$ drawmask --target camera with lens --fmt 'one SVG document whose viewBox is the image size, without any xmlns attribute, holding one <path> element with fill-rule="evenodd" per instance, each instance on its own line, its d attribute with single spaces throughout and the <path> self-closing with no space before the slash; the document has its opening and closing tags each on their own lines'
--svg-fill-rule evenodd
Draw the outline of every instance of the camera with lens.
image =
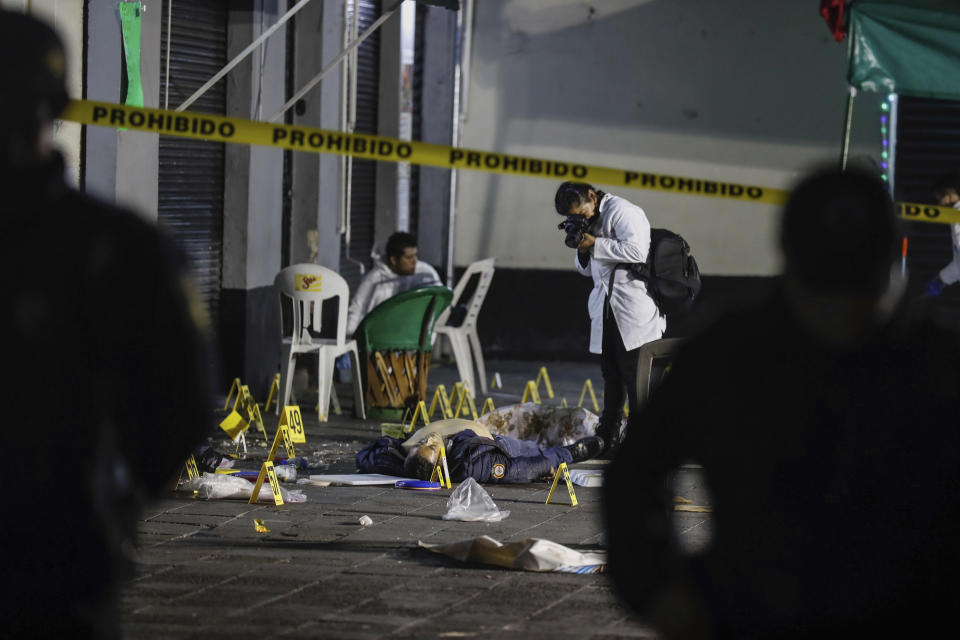
<svg viewBox="0 0 960 640">
<path fill-rule="evenodd" d="M 591 221 L 582 215 L 568 215 L 564 221 L 558 224 L 558 229 L 566 232 L 564 243 L 571 248 L 577 248 L 583 239 L 583 234 L 590 231 Z"/>
</svg>

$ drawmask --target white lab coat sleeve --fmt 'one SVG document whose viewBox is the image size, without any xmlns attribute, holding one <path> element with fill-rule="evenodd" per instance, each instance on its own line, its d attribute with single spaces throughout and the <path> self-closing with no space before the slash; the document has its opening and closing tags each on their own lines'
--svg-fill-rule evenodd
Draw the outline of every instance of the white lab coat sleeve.
<svg viewBox="0 0 960 640">
<path fill-rule="evenodd" d="M 589 277 L 592 275 L 592 271 L 590 261 L 586 261 L 586 266 L 583 266 L 580 261 L 579 251 L 574 251 L 574 264 L 576 269 L 581 275 Z"/>
<path fill-rule="evenodd" d="M 347 330 L 347 334 L 348 338 L 353 335 L 362 320 L 370 310 L 371 306 L 370 302 L 373 290 L 375 285 L 374 280 L 377 278 L 376 271 L 371 271 L 362 280 L 350 302 L 348 309 Z"/>
<path fill-rule="evenodd" d="M 614 263 L 640 263 L 645 261 L 649 249 L 650 239 L 650 225 L 642 209 L 638 207 L 627 208 L 620 206 L 616 206 L 610 211 L 608 224 L 611 231 L 611 237 L 598 237 L 595 242 L 593 250 L 593 259 Z"/>
</svg>

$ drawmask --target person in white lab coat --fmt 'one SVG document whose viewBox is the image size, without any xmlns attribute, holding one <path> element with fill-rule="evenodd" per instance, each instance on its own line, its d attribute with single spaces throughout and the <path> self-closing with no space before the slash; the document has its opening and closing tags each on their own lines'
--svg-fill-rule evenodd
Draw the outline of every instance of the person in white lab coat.
<svg viewBox="0 0 960 640">
<path fill-rule="evenodd" d="M 442 284 L 436 271 L 429 263 L 418 261 L 418 251 L 416 239 L 413 235 L 405 232 L 396 232 L 389 237 L 386 244 L 386 261 L 376 261 L 373 269 L 365 275 L 352 298 L 348 311 L 347 334 L 352 335 L 366 315 L 379 304 L 402 292 L 423 287 Z"/>
<path fill-rule="evenodd" d="M 934 297 L 938 295 L 948 286 L 960 281 L 960 224 L 951 224 L 952 248 L 952 260 L 931 280 L 927 283 L 924 294 L 928 297 Z M 940 206 L 949 207 L 960 209 L 960 172 L 953 172 L 942 176 L 934 183 L 933 192 L 935 199 Z"/>
<path fill-rule="evenodd" d="M 645 262 L 650 246 L 650 225 L 643 209 L 620 197 L 597 190 L 589 184 L 565 181 L 558 189 L 555 198 L 556 212 L 567 217 L 569 244 L 578 238 L 575 266 L 582 275 L 592 277 L 594 285 L 588 300 L 588 310 L 591 321 L 590 352 L 600 354 L 604 388 L 604 406 L 597 432 L 605 441 L 607 452 L 619 444 L 623 407 L 626 398 L 631 412 L 636 409 L 636 383 L 638 350 L 645 343 L 661 338 L 666 328 L 666 320 L 647 291 L 646 284 L 617 265 Z M 587 226 L 571 239 L 570 226 L 576 226 L 578 222 Z"/>
</svg>

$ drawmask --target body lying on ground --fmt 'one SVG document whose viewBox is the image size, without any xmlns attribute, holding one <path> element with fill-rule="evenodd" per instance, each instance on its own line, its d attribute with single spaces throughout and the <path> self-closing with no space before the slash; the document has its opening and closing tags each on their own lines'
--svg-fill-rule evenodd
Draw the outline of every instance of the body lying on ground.
<svg viewBox="0 0 960 640">
<path fill-rule="evenodd" d="M 585 460 L 598 454 L 603 448 L 603 440 L 595 436 L 584 438 L 567 447 L 555 446 L 543 447 L 534 442 L 494 434 L 478 422 L 459 419 L 447 419 L 434 422 L 413 433 L 404 441 L 384 435 L 359 452 L 356 459 L 358 471 L 365 473 L 379 473 L 428 480 L 436 466 L 441 444 L 445 446 L 451 480 L 459 482 L 471 477 L 479 483 L 526 483 L 553 475 L 561 463 L 570 463 Z"/>
</svg>

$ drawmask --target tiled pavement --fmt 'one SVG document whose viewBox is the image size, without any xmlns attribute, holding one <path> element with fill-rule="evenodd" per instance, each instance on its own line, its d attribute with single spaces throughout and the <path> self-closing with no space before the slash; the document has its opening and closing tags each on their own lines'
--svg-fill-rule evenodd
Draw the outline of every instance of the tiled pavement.
<svg viewBox="0 0 960 640">
<path fill-rule="evenodd" d="M 499 507 L 512 513 L 499 523 L 443 521 L 449 491 L 431 492 L 404 491 L 386 487 L 296 486 L 306 492 L 308 502 L 277 507 L 236 501 L 204 501 L 172 495 L 148 506 L 140 526 L 138 573 L 123 589 L 121 622 L 128 638 L 240 638 L 259 637 L 356 638 L 647 638 L 655 635 L 619 605 L 605 576 L 512 571 L 489 566 L 463 564 L 418 548 L 417 542 L 453 542 L 485 535 L 507 542 L 538 536 L 581 550 L 600 549 L 603 538 L 598 489 L 577 487 L 578 507 L 570 507 L 566 491 L 558 491 L 551 505 L 545 505 L 548 483 L 485 486 Z M 380 433 L 378 423 L 338 415 L 321 425 L 312 411 L 304 411 L 309 449 L 330 465 L 327 472 L 352 473 L 354 451 Z M 578 363 L 546 363 L 556 395 L 549 403 L 575 403 L 588 376 L 601 392 L 598 365 Z M 535 377 L 541 363 L 490 362 L 489 373 L 500 372 L 505 388 L 492 394 L 497 406 L 519 401 L 525 380 Z M 699 544 L 708 533 L 708 516 L 701 513 L 677 513 L 677 528 L 691 544 Z M 681 471 L 677 492 L 700 504 L 704 500 L 695 469 Z M 451 365 L 436 365 L 431 371 L 431 387 L 443 382 L 449 390 L 457 373 Z M 255 533 L 253 519 L 262 518 L 270 533 Z M 357 520 L 367 514 L 375 524 L 363 528 Z M 348 387 L 341 388 L 345 406 L 350 404 Z M 276 418 L 266 418 L 272 434 Z"/>
</svg>

